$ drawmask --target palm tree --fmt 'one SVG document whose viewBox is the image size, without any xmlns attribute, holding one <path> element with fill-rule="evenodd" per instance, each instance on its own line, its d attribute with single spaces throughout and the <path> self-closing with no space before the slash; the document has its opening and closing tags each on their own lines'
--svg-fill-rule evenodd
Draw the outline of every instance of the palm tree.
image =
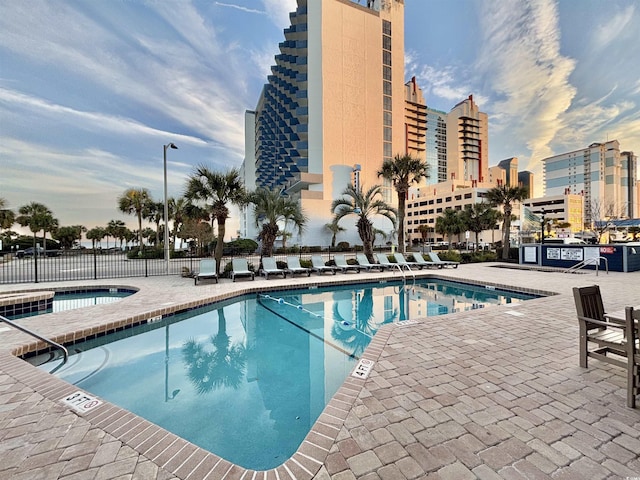
<svg viewBox="0 0 640 480">
<path fill-rule="evenodd" d="M 229 216 L 229 203 L 240 206 L 245 204 L 247 195 L 238 169 L 231 169 L 224 173 L 213 172 L 207 167 L 200 164 L 189 177 L 185 195 L 189 201 L 205 203 L 213 221 L 215 218 L 218 228 L 218 232 L 215 250 L 216 268 L 216 274 L 219 274 L 224 245 L 225 228 L 226 220 Z"/>
<path fill-rule="evenodd" d="M 120 242 L 120 250 L 122 247 L 122 243 L 126 236 L 126 227 L 125 223 L 121 220 L 109 220 L 106 230 L 106 234 L 114 238 L 114 244 L 115 246 L 115 241 L 117 238 Z"/>
<path fill-rule="evenodd" d="M 522 186 L 515 187 L 504 185 L 499 185 L 487 191 L 485 197 L 493 206 L 501 206 L 503 211 L 504 217 L 502 237 L 502 259 L 506 261 L 509 257 L 510 237 L 510 232 L 513 203 L 522 201 L 528 197 L 528 190 Z"/>
<path fill-rule="evenodd" d="M 118 199 L 119 210 L 128 214 L 136 214 L 138 221 L 138 240 L 139 248 L 143 248 L 142 229 L 142 220 L 144 211 L 152 201 L 149 191 L 145 188 L 138 189 L 130 188 L 123 193 Z"/>
<path fill-rule="evenodd" d="M 436 232 L 443 235 L 447 235 L 448 241 L 448 249 L 452 249 L 452 243 L 453 235 L 457 235 L 461 232 L 463 227 L 459 213 L 457 211 L 447 207 L 444 211 L 442 216 L 436 218 L 435 228 Z"/>
<path fill-rule="evenodd" d="M 9 230 L 14 223 L 16 218 L 15 214 L 12 210 L 5 208 L 8 204 L 5 198 L 0 197 L 0 229 L 5 230 Z"/>
<path fill-rule="evenodd" d="M 262 256 L 271 256 L 273 251 L 273 247 L 279 232 L 280 232 L 279 223 L 286 224 L 290 222 L 294 228 L 301 234 L 308 220 L 301 208 L 299 202 L 290 197 L 281 195 L 279 190 L 272 190 L 260 188 L 250 194 L 248 199 L 250 203 L 254 205 L 254 213 L 256 226 L 262 226 L 258 236 L 258 240 L 262 241 Z"/>
<path fill-rule="evenodd" d="M 391 181 L 397 193 L 398 203 L 398 248 L 401 253 L 405 253 L 405 233 L 404 229 L 405 207 L 406 200 L 409 189 L 412 183 L 419 183 L 422 178 L 428 178 L 428 165 L 420 159 L 407 155 L 396 155 L 393 160 L 385 160 L 380 171 L 377 172 L 378 177 L 382 177 Z"/>
<path fill-rule="evenodd" d="M 189 203 L 186 198 L 182 197 L 175 199 L 170 197 L 168 201 L 169 213 L 169 217 L 173 222 L 172 238 L 171 245 L 175 245 L 177 234 L 183 224 L 188 217 L 188 211 Z"/>
<path fill-rule="evenodd" d="M 325 224 L 324 228 L 332 234 L 331 243 L 331 249 L 335 248 L 336 244 L 336 238 L 338 233 L 346 231 L 346 229 L 340 226 L 334 219 L 332 222 Z"/>
<path fill-rule="evenodd" d="M 461 212 L 461 220 L 465 229 L 475 233 L 475 246 L 474 250 L 477 250 L 479 242 L 479 234 L 483 231 L 493 227 L 495 224 L 496 212 L 490 204 L 484 203 L 467 204 Z"/>
<path fill-rule="evenodd" d="M 343 218 L 349 215 L 355 215 L 358 217 L 357 226 L 358 233 L 363 243 L 363 252 L 367 257 L 370 262 L 374 262 L 373 255 L 373 245 L 375 238 L 375 230 L 370 217 L 378 215 L 388 218 L 392 222 L 394 229 L 396 225 L 397 211 L 381 199 L 382 195 L 382 187 L 379 185 L 374 185 L 365 192 L 363 192 L 360 186 L 356 187 L 352 185 L 348 185 L 345 189 L 342 194 L 346 196 L 337 199 L 332 202 L 331 209 L 335 216 L 333 221 L 337 223 Z"/>
<path fill-rule="evenodd" d="M 92 247 L 95 251 L 96 243 L 100 244 L 101 240 L 106 236 L 106 230 L 101 227 L 94 227 L 86 232 L 86 238 L 92 241 Z"/>
<path fill-rule="evenodd" d="M 45 244 L 44 247 L 46 251 L 46 232 L 52 230 L 54 226 L 57 226 L 57 219 L 54 219 L 51 210 L 43 204 L 35 202 L 31 202 L 30 204 L 20 207 L 18 212 L 19 214 L 15 221 L 22 226 L 28 227 L 33 234 L 33 246 L 35 252 L 36 246 L 36 235 L 40 230 L 44 231 Z"/>
</svg>

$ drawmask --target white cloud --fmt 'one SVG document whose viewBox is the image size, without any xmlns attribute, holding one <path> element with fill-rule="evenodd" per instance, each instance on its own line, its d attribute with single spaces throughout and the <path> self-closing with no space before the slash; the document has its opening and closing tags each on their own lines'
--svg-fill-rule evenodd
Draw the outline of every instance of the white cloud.
<svg viewBox="0 0 640 480">
<path fill-rule="evenodd" d="M 635 13 L 635 5 L 629 5 L 623 10 L 613 15 L 604 23 L 597 27 L 593 38 L 594 42 L 593 48 L 602 49 L 606 47 L 611 43 L 619 36 L 624 34 L 625 30 L 630 27 L 633 18 Z M 635 26 L 631 26 L 631 28 L 636 28 Z"/>
<path fill-rule="evenodd" d="M 575 87 L 570 83 L 569 78 L 575 67 L 575 61 L 560 54 L 560 36 L 556 6 L 551 0 L 509 0 L 490 4 L 482 11 L 483 41 L 482 50 L 483 54 L 478 63 L 480 74 L 486 77 L 497 98 L 491 105 L 491 111 L 502 113 L 500 123 L 494 122 L 498 135 L 527 139 L 526 144 L 531 156 L 529 162 L 526 158 L 521 167 L 537 171 L 537 161 L 552 154 L 550 145 L 556 135 L 563 127 L 562 114 L 568 110 L 576 93 Z"/>
<path fill-rule="evenodd" d="M 289 17 L 289 13 L 295 11 L 297 7 L 297 3 L 296 0 L 263 0 L 264 6 L 267 14 L 274 24 L 279 27 L 284 29 L 290 25 Z"/>
</svg>

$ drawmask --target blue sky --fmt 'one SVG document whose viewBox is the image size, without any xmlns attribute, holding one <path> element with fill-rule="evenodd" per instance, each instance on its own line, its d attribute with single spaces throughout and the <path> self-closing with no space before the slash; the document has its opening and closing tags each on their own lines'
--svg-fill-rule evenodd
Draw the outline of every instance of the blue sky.
<svg viewBox="0 0 640 480">
<path fill-rule="evenodd" d="M 202 163 L 220 171 L 241 164 L 244 152 L 244 111 L 254 108 L 288 22 L 288 12 L 295 8 L 295 0 L 157 1 L 127 0 L 0 1 L 0 194 L 13 210 L 33 200 L 46 204 L 63 225 L 105 226 L 110 219 L 123 219 L 134 229 L 136 220 L 117 211 L 117 197 L 129 187 L 147 187 L 159 202 L 163 194 L 162 145 L 173 141 L 180 149 L 168 151 L 169 196 L 179 196 L 193 167 Z M 624 149 L 640 154 L 640 4 L 633 0 L 405 0 L 406 81 L 415 75 L 429 106 L 446 111 L 472 93 L 481 110 L 489 113 L 489 152 L 491 165 L 511 156 L 520 158 L 520 168 L 540 173 L 540 158 L 616 138 Z"/>
</svg>

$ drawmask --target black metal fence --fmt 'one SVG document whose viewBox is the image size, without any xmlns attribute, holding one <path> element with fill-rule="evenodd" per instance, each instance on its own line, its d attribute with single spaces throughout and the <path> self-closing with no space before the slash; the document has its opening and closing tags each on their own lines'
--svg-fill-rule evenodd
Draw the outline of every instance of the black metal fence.
<svg viewBox="0 0 640 480">
<path fill-rule="evenodd" d="M 96 251 L 79 254 L 63 254 L 59 256 L 34 256 L 19 258 L 12 255 L 3 257 L 0 261 L 0 284 L 32 283 L 59 281 L 99 279 L 129 277 L 144 277 L 166 274 L 166 262 L 161 259 L 129 259 L 125 253 L 121 252 L 100 253 Z M 192 271 L 200 259 L 194 258 L 183 259 L 172 259 L 169 264 L 169 274 L 180 274 L 184 266 Z"/>
<path fill-rule="evenodd" d="M 98 251 L 66 252 L 58 256 L 32 256 L 19 258 L 11 254 L 0 257 L 0 284 L 34 283 L 60 281 L 89 280 L 170 275 L 188 276 L 193 272 L 198 272 L 201 258 L 197 257 L 171 258 L 168 265 L 164 259 L 128 258 L 125 252 L 118 251 Z M 224 272 L 226 266 L 234 258 L 240 256 L 246 258 L 250 267 L 257 273 L 260 265 L 261 255 L 234 254 L 224 256 L 220 266 L 220 273 Z M 310 260 L 311 252 L 301 252 L 296 253 L 292 252 L 272 255 L 278 260 L 285 261 L 287 256 L 296 255 L 302 260 Z M 333 259 L 333 253 L 327 248 L 320 252 L 325 260 Z"/>
</svg>

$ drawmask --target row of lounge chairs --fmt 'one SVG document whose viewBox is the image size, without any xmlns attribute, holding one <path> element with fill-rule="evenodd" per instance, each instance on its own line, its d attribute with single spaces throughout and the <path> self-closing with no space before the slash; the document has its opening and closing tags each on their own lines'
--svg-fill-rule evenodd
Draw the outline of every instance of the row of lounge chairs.
<svg viewBox="0 0 640 480">
<path fill-rule="evenodd" d="M 331 272 L 334 276 L 337 272 L 346 273 L 352 271 L 358 273 L 362 270 L 368 271 L 377 270 L 381 271 L 404 267 L 421 269 L 432 267 L 441 268 L 448 267 L 457 268 L 458 262 L 447 261 L 441 260 L 435 252 L 429 252 L 429 260 L 425 259 L 420 253 L 413 253 L 413 261 L 407 261 L 402 253 L 394 253 L 395 263 L 390 261 L 385 253 L 380 253 L 376 255 L 378 263 L 371 263 L 363 253 L 356 254 L 357 264 L 348 264 L 344 254 L 334 254 L 334 265 L 326 265 L 321 255 L 312 255 L 310 268 L 302 267 L 298 256 L 288 256 L 286 262 L 286 268 L 279 268 L 274 257 L 263 257 L 260 274 L 268 279 L 269 275 L 282 275 L 284 279 L 288 275 L 305 274 L 309 277 L 312 272 L 322 274 Z M 215 259 L 200 260 L 200 268 L 198 273 L 194 276 L 195 284 L 204 279 L 214 279 L 218 282 Z M 249 269 L 246 259 L 242 258 L 232 259 L 232 268 L 230 275 L 233 282 L 239 277 L 251 277 L 251 281 L 255 279 L 255 273 Z"/>
</svg>

